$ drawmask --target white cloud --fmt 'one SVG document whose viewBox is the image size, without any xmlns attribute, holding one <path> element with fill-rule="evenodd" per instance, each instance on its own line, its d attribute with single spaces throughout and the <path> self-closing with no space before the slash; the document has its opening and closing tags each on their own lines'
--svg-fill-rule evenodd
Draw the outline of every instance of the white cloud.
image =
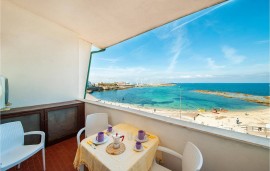
<svg viewBox="0 0 270 171">
<path fill-rule="evenodd" d="M 255 44 L 265 44 L 269 43 L 269 42 L 268 38 L 267 40 L 260 40 L 255 42 Z"/>
<path fill-rule="evenodd" d="M 163 40 L 169 38 L 171 34 L 170 33 L 171 28 L 173 27 L 170 25 L 174 23 L 170 23 L 163 26 L 155 29 L 154 28 L 153 32 L 158 39 Z"/>
<path fill-rule="evenodd" d="M 179 25 L 173 28 L 171 31 L 174 31 L 181 28 L 187 24 L 189 24 L 189 23 L 194 21 L 206 15 L 219 8 L 233 1 L 228 1 L 226 2 L 225 2 L 211 8 L 207 9 L 200 13 L 201 12 L 199 12 L 193 15 L 195 16 L 195 17 L 183 23 L 182 23 Z"/>
<path fill-rule="evenodd" d="M 196 78 L 211 78 L 216 77 L 214 75 L 206 74 L 202 75 L 196 75 Z"/>
<path fill-rule="evenodd" d="M 160 83 L 177 82 L 181 82 L 184 80 L 189 83 L 189 80 L 196 79 L 212 78 L 216 76 L 209 74 L 199 74 L 196 72 L 193 73 L 191 72 L 186 73 L 182 72 L 176 72 L 170 73 L 162 71 L 153 70 L 140 67 L 126 68 L 113 67 L 109 68 L 92 68 L 90 74 L 90 78 L 91 82 L 120 82 L 122 81 L 134 83 Z"/>
<path fill-rule="evenodd" d="M 222 47 L 222 51 L 224 54 L 225 58 L 226 58 L 235 64 L 237 64 L 242 63 L 245 59 L 246 57 L 243 55 L 241 55 L 237 54 L 237 53 L 236 49 L 233 48 L 228 46 L 224 46 Z"/>
<path fill-rule="evenodd" d="M 214 75 L 206 74 L 193 74 L 195 73 L 191 74 L 179 73 L 175 73 L 175 75 L 173 76 L 169 76 L 168 79 L 172 80 L 176 80 L 183 79 L 181 80 L 185 79 L 189 79 L 204 78 L 211 78 L 215 77 Z"/>
<path fill-rule="evenodd" d="M 181 54 L 184 48 L 186 48 L 189 44 L 189 40 L 188 40 L 186 35 L 186 31 L 182 29 L 179 30 L 179 31 L 174 34 L 170 34 L 172 35 L 172 43 L 170 51 L 170 55 L 172 56 L 170 59 L 169 64 L 167 68 L 167 72 L 172 72 L 174 69 L 177 63 L 177 61 Z"/>
<path fill-rule="evenodd" d="M 226 67 L 223 65 L 217 65 L 215 61 L 211 58 L 207 58 L 208 67 L 211 69 L 218 69 Z"/>
<path fill-rule="evenodd" d="M 167 70 L 168 72 L 172 72 L 172 71 L 174 68 L 177 62 L 178 56 L 179 58 L 180 51 L 176 53 L 175 53 L 171 59 L 170 63 Z"/>
<path fill-rule="evenodd" d="M 161 83 L 184 82 L 269 82 L 269 72 L 267 68 L 269 68 L 269 64 L 261 64 L 257 66 L 251 66 L 250 68 L 244 67 L 239 66 L 240 68 L 236 70 L 218 70 L 218 73 L 216 70 L 208 71 L 203 70 L 199 71 L 175 72 L 170 73 L 159 70 L 152 70 L 147 68 L 139 67 L 132 67 L 122 68 L 118 67 L 100 68 L 91 68 L 90 77 L 90 82 L 120 82 L 122 81 L 134 83 Z"/>
<path fill-rule="evenodd" d="M 114 67 L 108 67 L 106 68 L 91 68 L 90 77 L 91 82 L 107 82 L 124 81 L 128 81 L 130 82 L 143 77 L 141 76 L 147 71 L 145 68 L 141 67 L 130 67 L 126 68 Z"/>
</svg>

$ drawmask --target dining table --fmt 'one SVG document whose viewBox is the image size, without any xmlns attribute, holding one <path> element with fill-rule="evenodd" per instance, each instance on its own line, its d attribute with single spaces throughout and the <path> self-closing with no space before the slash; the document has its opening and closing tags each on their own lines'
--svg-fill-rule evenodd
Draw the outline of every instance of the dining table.
<svg viewBox="0 0 270 171">
<path fill-rule="evenodd" d="M 111 134 L 106 130 L 102 130 L 107 139 L 105 143 L 101 144 L 97 143 L 97 144 L 94 143 L 97 137 L 97 133 L 82 140 L 78 147 L 74 161 L 74 165 L 75 169 L 79 170 L 83 170 L 83 165 L 88 168 L 89 171 L 147 171 L 151 168 L 159 142 L 159 138 L 155 135 L 144 130 L 146 134 L 145 142 L 142 143 L 142 150 L 136 150 L 135 146 L 138 139 L 138 131 L 144 128 L 138 128 L 130 124 L 122 123 L 117 125 L 113 126 L 113 130 Z M 125 150 L 120 154 L 116 155 L 114 154 L 110 154 L 106 151 L 107 147 L 113 143 L 113 139 L 112 135 L 116 135 L 114 134 L 124 135 L 124 140 L 121 142 L 125 145 Z"/>
</svg>

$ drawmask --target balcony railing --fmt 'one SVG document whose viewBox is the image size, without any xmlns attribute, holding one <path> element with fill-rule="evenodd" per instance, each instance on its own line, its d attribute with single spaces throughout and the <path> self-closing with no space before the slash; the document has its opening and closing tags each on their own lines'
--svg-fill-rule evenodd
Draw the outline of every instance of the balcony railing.
<svg viewBox="0 0 270 171">
<path fill-rule="evenodd" d="M 85 112 L 86 115 L 99 112 L 108 113 L 109 117 L 109 123 L 113 125 L 121 123 L 127 123 L 146 130 L 153 133 L 159 137 L 160 141 L 160 145 L 170 148 L 182 154 L 185 145 L 187 141 L 191 141 L 201 150 L 204 160 L 202 171 L 213 171 L 220 170 L 224 171 L 239 170 L 251 171 L 256 170 L 265 171 L 269 171 L 269 139 L 263 138 L 222 129 L 218 128 L 210 127 L 167 117 L 145 112 L 97 102 L 82 100 L 84 102 L 76 102 L 76 104 L 84 104 Z M 173 170 L 179 170 L 181 167 L 181 162 L 169 156 L 164 155 L 162 163 L 163 162 L 165 166 Z M 0 122 L 6 122 L 21 119 L 27 120 L 26 117 L 29 117 L 29 112 L 25 111 L 20 114 L 20 117 L 18 113 L 8 120 L 4 119 Z M 65 111 L 65 108 L 70 108 L 70 105 L 61 105 L 59 103 L 57 109 L 64 109 L 64 113 L 68 113 L 71 111 Z M 63 136 L 59 134 L 55 134 L 55 139 L 59 141 L 63 140 Z M 53 110 L 41 109 L 47 112 L 54 111 L 53 115 L 62 115 L 54 110 Z M 52 122 L 51 124 L 47 124 L 47 131 L 49 126 L 56 127 L 57 122 Z M 70 169 L 71 163 L 67 163 L 65 167 Z M 47 132 L 48 140 L 50 139 L 51 133 Z M 42 131 L 46 126 L 38 128 Z M 75 135 L 76 131 L 71 133 L 70 136 Z M 72 146 L 76 147 L 76 142 L 74 141 Z M 38 108 L 32 107 L 32 112 Z M 12 111 L 7 115 L 12 116 Z M 1 118 L 8 116 L 3 114 Z M 60 147 L 63 143 L 59 143 Z M 32 122 L 31 119 L 28 121 Z M 73 155 L 75 156 L 75 151 Z"/>
</svg>

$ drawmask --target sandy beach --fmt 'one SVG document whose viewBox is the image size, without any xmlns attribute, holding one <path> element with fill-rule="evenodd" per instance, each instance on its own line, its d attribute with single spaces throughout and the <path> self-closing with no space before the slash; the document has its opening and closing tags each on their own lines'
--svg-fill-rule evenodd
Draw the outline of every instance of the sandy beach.
<svg viewBox="0 0 270 171">
<path fill-rule="evenodd" d="M 213 113 L 212 111 L 204 111 L 192 110 L 184 111 L 169 109 L 152 108 L 144 107 L 128 104 L 122 103 L 118 103 L 95 99 L 92 100 L 107 104 L 129 108 L 147 112 L 172 118 L 179 119 L 209 126 L 240 132 L 270 138 L 270 128 L 266 128 L 266 124 L 270 124 L 270 107 L 266 107 L 265 109 L 249 110 L 250 111 L 244 110 L 232 111 L 228 110 L 230 109 L 224 110 L 217 109 L 217 113 Z M 237 117 L 240 120 L 237 124 Z"/>
</svg>

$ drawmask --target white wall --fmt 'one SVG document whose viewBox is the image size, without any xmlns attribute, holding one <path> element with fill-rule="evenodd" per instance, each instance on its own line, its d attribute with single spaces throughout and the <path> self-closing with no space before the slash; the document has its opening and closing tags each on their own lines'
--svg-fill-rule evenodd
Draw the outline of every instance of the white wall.
<svg viewBox="0 0 270 171">
<path fill-rule="evenodd" d="M 82 85 L 80 86 L 79 87 L 79 98 L 84 98 L 85 87 L 86 83 L 86 79 L 88 70 L 88 66 L 90 57 L 91 49 L 91 44 L 88 42 L 84 40 L 80 40 L 79 43 L 79 85 Z"/>
<path fill-rule="evenodd" d="M 96 113 L 99 112 L 108 113 L 109 117 L 109 123 L 113 125 L 121 123 L 127 123 L 146 130 L 155 134 L 160 138 L 161 145 L 168 147 L 180 153 L 183 153 L 184 146 L 187 141 L 193 142 L 201 150 L 204 160 L 202 171 L 269 171 L 269 150 L 265 147 L 253 145 L 245 142 L 238 141 L 220 136 L 189 128 L 190 127 L 168 123 L 165 117 L 160 116 L 163 120 L 154 119 L 137 114 L 131 110 L 129 110 L 130 112 L 111 108 L 107 106 L 94 102 L 92 103 L 85 103 L 85 110 L 86 114 Z M 174 170 L 181 171 L 181 161 L 172 159 L 167 156 L 163 156 L 165 164 L 168 167 Z"/>
<path fill-rule="evenodd" d="M 90 42 L 86 42 L 79 39 L 77 34 L 59 25 L 25 10 L 15 5 L 7 0 L 2 0 L 2 5 L 1 9 L 2 18 L 1 47 L 2 51 L 1 56 L 1 66 L 2 74 L 9 79 L 10 87 L 10 101 L 13 107 L 36 105 L 73 100 L 80 97 L 84 88 L 86 75 L 81 75 L 86 70 L 88 63 L 83 63 L 88 60 L 91 46 Z"/>
</svg>

